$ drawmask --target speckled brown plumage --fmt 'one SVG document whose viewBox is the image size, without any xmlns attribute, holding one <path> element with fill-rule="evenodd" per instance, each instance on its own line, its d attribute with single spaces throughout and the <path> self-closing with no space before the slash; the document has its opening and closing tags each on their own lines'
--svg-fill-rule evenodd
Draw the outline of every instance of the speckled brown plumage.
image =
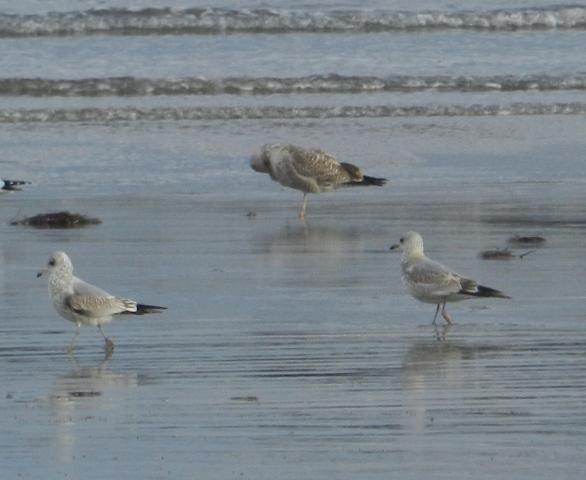
<svg viewBox="0 0 586 480">
<path fill-rule="evenodd" d="M 320 149 L 312 149 L 308 150 L 292 145 L 267 144 L 263 146 L 260 152 L 251 158 L 251 167 L 258 172 L 269 174 L 273 180 L 285 186 L 304 192 L 304 200 L 300 215 L 303 219 L 307 200 L 307 194 L 329 192 L 343 187 L 356 186 L 384 185 L 387 179 L 364 176 L 358 167 L 352 164 L 338 162 L 334 156 Z"/>
</svg>

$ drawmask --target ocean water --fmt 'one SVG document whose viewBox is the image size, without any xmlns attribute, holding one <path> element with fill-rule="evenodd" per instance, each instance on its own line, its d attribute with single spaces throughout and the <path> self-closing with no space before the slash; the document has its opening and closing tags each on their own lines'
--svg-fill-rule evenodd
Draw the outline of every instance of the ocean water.
<svg viewBox="0 0 586 480">
<path fill-rule="evenodd" d="M 253 478 L 257 479 L 422 477 L 445 478 L 579 479 L 585 475 L 585 424 L 586 180 L 586 4 L 551 0 L 503 1 L 219 1 L 0 1 L 0 176 L 32 181 L 20 192 L 0 194 L 0 381 L 0 462 L 5 478 Z M 104 359 L 102 337 L 93 329 L 83 329 L 74 358 L 64 352 L 74 329 L 50 308 L 45 284 L 34 276 L 56 248 L 69 252 L 79 276 L 119 295 L 170 307 L 164 314 L 114 322 L 104 328 L 117 345 L 111 359 Z M 310 196 L 306 224 L 296 219 L 302 193 L 283 188 L 248 168 L 249 155 L 267 141 L 322 148 L 376 176 L 389 178 L 388 186 Z M 451 329 L 430 326 L 435 307 L 418 303 L 403 292 L 398 257 L 387 250 L 408 229 L 422 232 L 429 256 L 514 297 L 510 300 L 470 301 L 448 308 L 456 323 Z M 103 224 L 78 230 L 37 230 L 9 225 L 11 218 L 64 209 L 99 217 Z M 517 234 L 545 236 L 547 242 L 521 260 L 518 256 L 534 247 L 513 246 L 506 240 Z M 481 250 L 508 247 L 517 256 L 508 262 L 479 259 Z"/>
</svg>

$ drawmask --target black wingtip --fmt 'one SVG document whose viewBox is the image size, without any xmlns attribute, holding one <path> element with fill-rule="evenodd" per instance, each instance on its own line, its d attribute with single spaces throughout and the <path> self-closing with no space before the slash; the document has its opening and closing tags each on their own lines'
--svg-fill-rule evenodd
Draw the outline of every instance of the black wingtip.
<svg viewBox="0 0 586 480">
<path fill-rule="evenodd" d="M 131 312 L 137 315 L 142 315 L 152 313 L 161 313 L 162 310 L 166 310 L 168 308 L 166 307 L 153 305 L 141 304 L 137 304 L 136 308 L 137 308 L 136 312 Z"/>
<path fill-rule="evenodd" d="M 496 298 L 511 299 L 511 297 L 500 291 L 492 288 L 479 285 L 476 292 L 473 293 L 467 292 L 464 293 L 477 297 L 492 298 Z"/>
<path fill-rule="evenodd" d="M 386 184 L 388 179 L 384 178 L 380 178 L 368 176 L 363 176 L 363 180 L 361 182 L 357 182 L 357 185 L 366 186 L 382 186 Z"/>
</svg>

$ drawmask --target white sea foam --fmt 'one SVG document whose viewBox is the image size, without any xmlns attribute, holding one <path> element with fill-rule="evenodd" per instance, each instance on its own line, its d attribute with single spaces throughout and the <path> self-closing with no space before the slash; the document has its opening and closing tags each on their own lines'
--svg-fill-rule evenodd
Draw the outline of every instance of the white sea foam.
<svg viewBox="0 0 586 480">
<path fill-rule="evenodd" d="M 563 29 L 586 28 L 586 6 L 557 6 L 548 8 L 535 8 L 445 12 L 440 11 L 418 12 L 403 12 L 380 10 L 341 10 L 320 12 L 299 10 L 196 8 L 187 9 L 151 8 L 138 10 L 120 9 L 109 9 L 26 15 L 12 14 L 0 14 L 0 37 L 26 36 L 84 34 L 100 33 L 105 34 L 162 34 L 179 33 L 202 34 L 219 34 L 235 32 L 258 33 L 315 32 L 347 32 L 402 31 L 429 29 L 473 29 L 496 30 L 535 29 Z"/>
<path fill-rule="evenodd" d="M 203 120 L 279 119 L 369 118 L 398 117 L 491 116 L 500 115 L 586 115 L 586 103 L 576 102 L 570 103 L 518 103 L 507 104 L 440 105 L 402 106 L 385 105 L 371 106 L 307 107 L 268 106 L 264 107 L 208 107 L 174 108 L 169 107 L 155 108 L 92 108 L 70 109 L 28 109 L 0 110 L 0 123 L 57 122 L 94 122 L 107 123 L 120 121 Z"/>
<path fill-rule="evenodd" d="M 125 96 L 234 94 L 238 95 L 263 94 L 395 92 L 412 92 L 434 90 L 445 92 L 519 91 L 536 90 L 586 90 L 586 74 L 577 73 L 557 76 L 545 75 L 433 76 L 395 76 L 385 77 L 363 76 L 345 76 L 333 74 L 283 78 L 267 77 L 252 78 L 248 77 L 233 77 L 221 79 L 210 79 L 199 77 L 157 79 L 125 77 L 75 79 L 11 78 L 0 79 L 0 95 L 61 96 Z"/>
</svg>

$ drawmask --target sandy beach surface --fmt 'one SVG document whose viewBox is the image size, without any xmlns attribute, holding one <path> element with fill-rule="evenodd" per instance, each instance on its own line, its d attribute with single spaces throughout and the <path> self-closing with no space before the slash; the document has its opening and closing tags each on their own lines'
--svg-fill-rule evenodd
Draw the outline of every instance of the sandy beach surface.
<svg viewBox="0 0 586 480">
<path fill-rule="evenodd" d="M 33 181 L 22 191 L 0 196 L 0 286 L 2 301 L 0 356 L 0 453 L 4 478 L 283 479 L 320 478 L 457 478 L 576 479 L 586 474 L 584 440 L 586 433 L 586 305 L 585 121 L 582 116 L 507 117 L 262 121 L 6 125 L 0 132 L 3 172 Z M 116 321 L 104 329 L 117 345 L 111 360 L 104 360 L 102 337 L 96 329 L 83 328 L 75 358 L 65 353 L 74 328 L 51 309 L 45 283 L 34 276 L 56 248 L 68 252 L 79 276 L 116 294 L 169 307 L 165 313 Z M 311 197 L 305 226 L 296 217 L 302 194 L 285 189 L 249 169 L 247 155 L 267 140 L 321 147 L 362 166 L 366 173 L 389 178 L 388 186 Z M 420 304 L 403 292 L 398 255 L 387 250 L 408 229 L 422 233 L 429 256 L 512 296 L 511 300 L 474 300 L 449 307 L 456 324 L 451 329 L 431 327 L 434 305 Z M 102 225 L 77 230 L 39 230 L 7 224 L 15 216 L 66 209 L 102 218 Z M 525 258 L 491 262 L 478 257 L 482 249 L 511 247 L 516 255 L 533 248 L 506 243 L 515 234 L 544 236 L 547 242 Z"/>
</svg>

